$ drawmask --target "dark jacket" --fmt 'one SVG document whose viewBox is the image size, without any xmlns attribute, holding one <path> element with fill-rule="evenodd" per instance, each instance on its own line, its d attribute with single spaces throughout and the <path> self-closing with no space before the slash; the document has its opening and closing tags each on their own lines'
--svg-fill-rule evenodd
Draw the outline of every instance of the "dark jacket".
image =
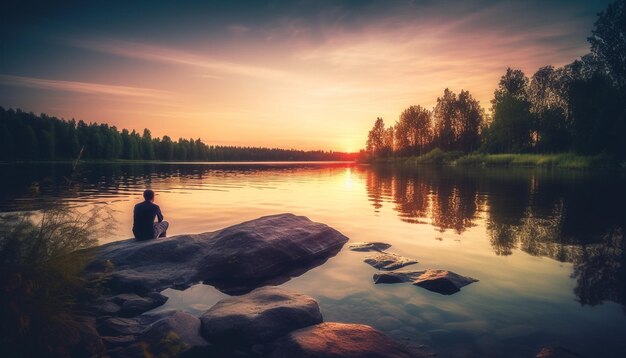
<svg viewBox="0 0 626 358">
<path fill-rule="evenodd" d="M 159 223 L 163 221 L 163 216 L 160 210 L 159 206 L 149 201 L 145 201 L 135 205 L 134 210 L 133 233 L 137 239 L 143 240 L 148 239 L 154 239 L 154 230 L 153 226 L 156 217 Z"/>
</svg>

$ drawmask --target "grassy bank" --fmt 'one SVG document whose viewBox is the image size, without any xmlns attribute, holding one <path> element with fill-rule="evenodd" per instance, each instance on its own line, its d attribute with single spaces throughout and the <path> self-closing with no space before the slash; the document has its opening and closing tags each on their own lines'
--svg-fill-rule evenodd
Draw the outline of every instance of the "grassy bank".
<svg viewBox="0 0 626 358">
<path fill-rule="evenodd" d="M 610 157 L 601 155 L 593 156 L 581 156 L 570 153 L 550 154 L 496 154 L 474 153 L 467 154 L 460 152 L 445 152 L 438 149 L 435 149 L 421 156 L 409 157 L 376 158 L 371 162 L 376 163 L 381 163 L 417 165 L 425 164 L 438 165 L 494 167 L 505 167 L 509 166 L 522 167 L 535 167 L 554 168 L 575 169 L 612 168 L 619 167 L 626 168 L 626 163 L 618 163 Z"/>
</svg>

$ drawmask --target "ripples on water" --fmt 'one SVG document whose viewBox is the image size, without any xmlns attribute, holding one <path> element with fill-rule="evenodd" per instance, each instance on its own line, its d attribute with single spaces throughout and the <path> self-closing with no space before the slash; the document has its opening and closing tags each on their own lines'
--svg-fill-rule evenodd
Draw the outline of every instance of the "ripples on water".
<svg viewBox="0 0 626 358">
<path fill-rule="evenodd" d="M 617 174 L 524 169 L 398 168 L 374 168 L 343 163 L 304 164 L 288 163 L 240 164 L 108 164 L 80 166 L 77 183 L 68 184 L 70 164 L 2 165 L 0 211 L 38 210 L 53 202 L 81 209 L 105 204 L 114 209 L 119 228 L 100 240 L 104 243 L 130 237 L 132 206 L 141 199 L 141 192 L 148 186 L 157 192 L 156 200 L 171 223 L 170 235 L 210 231 L 264 215 L 289 211 L 331 225 L 356 241 L 384 241 L 394 244 L 389 251 L 420 260 L 417 269 L 436 268 L 449 269 L 481 280 L 452 296 L 443 296 L 409 285 L 374 285 L 371 278 L 375 270 L 362 262 L 364 254 L 345 250 L 323 265 L 283 285 L 311 295 L 319 301 L 326 320 L 371 324 L 395 337 L 426 345 L 443 356 L 531 357 L 542 345 L 559 344 L 590 356 L 626 356 L 626 310 L 626 254 L 623 237 L 626 218 L 626 181 Z M 224 296 L 210 286 L 197 285 L 184 292 L 166 290 L 171 300 L 159 309 L 184 308 L 196 315 Z"/>
</svg>

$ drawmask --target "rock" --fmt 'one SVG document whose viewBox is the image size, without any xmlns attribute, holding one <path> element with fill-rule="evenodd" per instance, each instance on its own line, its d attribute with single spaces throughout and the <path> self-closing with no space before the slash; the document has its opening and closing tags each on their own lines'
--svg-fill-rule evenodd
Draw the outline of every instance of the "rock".
<svg viewBox="0 0 626 358">
<path fill-rule="evenodd" d="M 137 300 L 143 298 L 137 294 L 133 293 L 124 293 L 122 294 L 115 295 L 113 296 L 105 297 L 105 301 L 116 304 L 120 306 L 121 306 L 127 301 Z"/>
<path fill-rule="evenodd" d="M 57 357 L 97 357 L 104 356 L 105 351 L 105 347 L 101 338 L 95 326 L 95 318 L 84 316 L 67 316 L 62 314 L 57 316 L 57 320 L 49 320 L 45 333 L 45 341 L 49 343 L 46 347 L 48 350 L 46 356 Z M 5 353 L 1 356 L 12 356 L 11 351 L 6 349 L 3 344 L 0 352 Z M 16 356 L 29 356 L 26 353 L 20 354 Z M 33 338 L 42 338 L 36 336 Z"/>
<path fill-rule="evenodd" d="M 402 358 L 415 357 L 401 345 L 385 335 L 369 326 L 357 324 L 349 324 L 328 322 L 294 331 L 275 341 L 274 349 L 270 354 L 270 358 L 289 358 L 293 357 L 306 358 L 358 358 L 364 357 L 371 358 Z"/>
<path fill-rule="evenodd" d="M 135 335 L 143 332 L 144 326 L 134 319 L 128 318 L 113 317 L 115 318 L 110 318 L 103 321 L 100 327 L 100 331 L 108 335 L 114 336 Z"/>
<path fill-rule="evenodd" d="M 123 336 L 103 336 L 101 337 L 103 342 L 104 342 L 107 347 L 112 348 L 110 347 L 126 346 L 135 342 L 137 338 L 137 337 L 133 335 L 125 335 Z"/>
<path fill-rule="evenodd" d="M 199 318 L 184 312 L 177 312 L 172 315 L 156 322 L 141 335 L 137 341 L 141 346 L 146 354 L 157 357 L 160 356 L 175 356 L 192 352 L 200 352 L 208 347 L 208 343 L 200 334 L 200 330 L 201 324 Z"/>
<path fill-rule="evenodd" d="M 487 321 L 481 320 L 467 320 L 465 321 L 450 322 L 443 325 L 443 329 L 444 328 L 453 332 L 459 333 L 470 336 L 474 337 L 478 337 L 493 331 L 491 325 Z"/>
<path fill-rule="evenodd" d="M 271 341 L 293 330 L 323 322 L 317 301 L 308 296 L 276 287 L 262 287 L 242 296 L 226 298 L 220 301 L 201 316 L 202 328 L 202 334 L 210 343 L 218 345 L 247 346 Z"/>
<path fill-rule="evenodd" d="M 548 347 L 544 347 L 537 353 L 536 358 L 582 358 L 582 356 L 567 349 L 559 346 L 552 346 Z"/>
<path fill-rule="evenodd" d="M 137 295 L 134 295 L 135 297 L 127 299 L 123 302 L 121 308 L 118 313 L 119 316 L 126 317 L 132 317 L 140 314 L 162 305 L 169 299 L 165 296 L 159 293 L 154 292 L 149 294 L 145 297 L 141 297 Z"/>
<path fill-rule="evenodd" d="M 242 294 L 265 284 L 284 282 L 317 266 L 338 253 L 348 238 L 326 225 L 313 222 L 306 217 L 289 214 L 281 214 L 261 218 L 236 225 L 218 231 L 194 235 L 182 235 L 169 238 L 144 241 L 127 240 L 111 243 L 92 249 L 96 260 L 89 264 L 85 274 L 91 276 L 108 266 L 108 277 L 107 286 L 114 292 L 133 292 L 140 293 L 160 291 L 166 288 L 184 288 L 201 281 L 210 284 L 227 293 Z"/>
<path fill-rule="evenodd" d="M 435 292 L 445 295 L 450 295 L 460 291 L 460 288 L 467 285 L 479 281 L 469 277 L 462 276 L 450 271 L 444 270 L 439 270 L 429 269 L 413 281 L 413 284 L 434 292 Z"/>
<path fill-rule="evenodd" d="M 418 261 L 411 259 L 406 258 L 396 254 L 388 253 L 380 253 L 375 255 L 367 256 L 364 261 L 370 265 L 380 270 L 394 270 L 409 265 L 418 263 Z"/>
<path fill-rule="evenodd" d="M 348 248 L 353 251 L 361 251 L 359 252 L 374 251 L 381 252 L 387 249 L 393 245 L 381 242 L 355 242 L 348 244 Z"/>
<path fill-rule="evenodd" d="M 98 313 L 101 315 L 115 315 L 120 311 L 121 307 L 118 305 L 112 302 L 104 302 L 103 304 L 98 307 Z"/>
<path fill-rule="evenodd" d="M 374 281 L 376 284 L 383 283 L 391 283 L 412 282 L 416 280 L 421 275 L 427 271 L 421 270 L 419 271 L 395 271 L 375 273 L 373 276 Z"/>
<path fill-rule="evenodd" d="M 450 271 L 444 270 L 429 269 L 424 271 L 394 271 L 374 274 L 373 279 L 376 284 L 381 283 L 389 283 L 412 282 L 412 284 L 422 287 L 431 291 L 446 295 L 454 294 L 459 291 L 461 287 L 465 286 L 478 280 L 468 277 L 462 276 Z"/>
</svg>

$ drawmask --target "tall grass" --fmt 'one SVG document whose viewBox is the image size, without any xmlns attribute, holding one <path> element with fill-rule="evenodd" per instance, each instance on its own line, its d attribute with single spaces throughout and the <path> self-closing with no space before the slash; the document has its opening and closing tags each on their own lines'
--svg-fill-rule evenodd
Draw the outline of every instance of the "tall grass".
<svg viewBox="0 0 626 358">
<path fill-rule="evenodd" d="M 626 162 L 620 163 L 615 162 L 612 157 L 603 155 L 589 156 L 582 156 L 571 153 L 549 154 L 489 154 L 476 152 L 468 154 L 458 151 L 453 151 L 445 152 L 437 148 L 421 156 L 405 157 L 373 158 L 370 162 L 374 164 L 386 164 L 419 165 L 425 164 L 432 165 L 480 166 L 485 167 L 501 167 L 505 166 L 577 169 L 614 168 L 621 168 L 626 169 Z"/>
<path fill-rule="evenodd" d="M 111 213 L 105 208 L 97 208 L 84 212 L 55 207 L 36 213 L 5 214 L 0 216 L 0 287 L 2 291 L 0 302 L 2 315 L 0 336 L 5 356 L 61 356 L 80 355 L 97 348 L 98 344 L 93 342 L 93 348 L 83 341 L 85 333 L 85 323 L 77 313 L 78 302 L 89 294 L 89 285 L 80 275 L 89 257 L 74 251 L 96 245 L 98 236 L 113 225 Z"/>
<path fill-rule="evenodd" d="M 486 154 L 474 153 L 458 158 L 453 164 L 461 166 L 515 166 L 538 167 L 544 167 L 574 169 L 585 169 L 611 166 L 611 158 L 603 156 L 581 156 L 569 153 L 555 154 Z"/>
</svg>

